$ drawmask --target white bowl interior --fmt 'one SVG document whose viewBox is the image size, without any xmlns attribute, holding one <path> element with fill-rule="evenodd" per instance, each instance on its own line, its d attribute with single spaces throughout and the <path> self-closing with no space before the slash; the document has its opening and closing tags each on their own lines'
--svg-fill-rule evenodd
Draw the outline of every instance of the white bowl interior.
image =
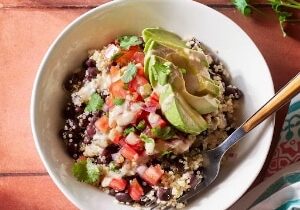
<svg viewBox="0 0 300 210">
<path fill-rule="evenodd" d="M 183 37 L 195 36 L 214 51 L 218 52 L 218 56 L 223 60 L 230 70 L 234 83 L 241 88 L 245 95 L 242 113 L 240 117 L 241 122 L 252 114 L 274 94 L 273 85 L 267 65 L 257 48 L 246 34 L 233 22 L 221 14 L 201 4 L 187 0 L 132 0 L 130 1 L 116 1 L 92 10 L 72 23 L 59 37 L 49 50 L 40 67 L 33 91 L 32 99 L 31 116 L 33 133 L 38 151 L 49 173 L 57 185 L 74 204 L 81 209 L 130 209 L 129 207 L 121 206 L 113 202 L 113 198 L 88 185 L 79 182 L 72 176 L 71 171 L 72 160 L 66 153 L 63 145 L 57 134 L 63 123 L 60 113 L 62 109 L 66 96 L 62 88 L 62 84 L 67 74 L 76 70 L 87 57 L 88 49 L 100 48 L 116 37 L 125 34 L 139 34 L 144 27 L 154 27 L 158 26 L 175 32 Z M 254 180 L 261 168 L 267 155 L 273 132 L 273 122 L 271 118 L 249 133 L 239 146 L 237 152 L 238 157 L 234 162 L 223 167 L 219 179 L 195 201 L 190 205 L 190 209 L 226 209 L 242 195 Z"/>
</svg>

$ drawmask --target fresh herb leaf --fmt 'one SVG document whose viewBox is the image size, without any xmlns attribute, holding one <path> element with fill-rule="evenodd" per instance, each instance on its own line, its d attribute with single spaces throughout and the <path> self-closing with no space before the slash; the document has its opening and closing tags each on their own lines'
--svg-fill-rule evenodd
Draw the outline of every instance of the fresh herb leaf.
<svg viewBox="0 0 300 210">
<path fill-rule="evenodd" d="M 251 10 L 252 6 L 249 4 L 247 3 L 250 1 L 246 0 L 231 0 L 231 1 L 235 6 L 243 15 L 248 16 L 252 13 L 252 8 Z"/>
<path fill-rule="evenodd" d="M 91 97 L 84 111 L 87 112 L 94 112 L 102 109 L 104 102 L 104 101 L 99 94 L 95 93 L 94 92 L 91 96 Z"/>
<path fill-rule="evenodd" d="M 156 127 L 151 129 L 151 133 L 154 137 L 162 139 L 172 139 L 170 138 L 174 137 L 175 133 L 174 129 L 173 129 L 169 126 L 165 126 L 167 127 L 159 128 L 161 127 Z"/>
<path fill-rule="evenodd" d="M 146 124 L 145 120 L 141 120 L 136 127 L 137 130 L 141 131 L 145 129 L 146 128 Z"/>
<path fill-rule="evenodd" d="M 140 135 L 141 140 L 146 143 L 150 144 L 154 144 L 154 139 L 147 136 L 146 134 L 142 133 Z"/>
<path fill-rule="evenodd" d="M 165 152 L 161 153 L 160 157 L 162 158 L 163 157 L 169 157 L 172 153 L 172 151 L 163 151 Z"/>
<path fill-rule="evenodd" d="M 124 54 L 121 52 L 117 52 L 119 53 L 115 53 L 110 59 L 113 61 L 122 56 Z"/>
<path fill-rule="evenodd" d="M 113 104 L 116 105 L 120 106 L 120 105 L 124 104 L 125 100 L 126 99 L 116 98 L 113 100 Z"/>
<path fill-rule="evenodd" d="M 114 172 L 118 170 L 118 169 L 114 162 L 110 162 L 109 165 L 109 170 Z"/>
<path fill-rule="evenodd" d="M 151 155 L 153 154 L 155 147 L 155 143 L 154 139 L 147 136 L 146 134 L 142 133 L 140 135 L 141 140 L 146 144 L 144 145 L 146 154 Z"/>
<path fill-rule="evenodd" d="M 125 83 L 129 83 L 135 76 L 137 72 L 137 68 L 136 68 L 135 64 L 131 63 L 129 63 L 126 69 L 121 78 L 121 80 Z"/>
<path fill-rule="evenodd" d="M 142 42 L 140 38 L 136 36 L 123 36 L 119 38 L 120 46 L 122 48 L 127 50 L 132 46 L 134 46 L 142 44 Z"/>
<path fill-rule="evenodd" d="M 153 70 L 155 80 L 157 80 L 160 85 L 165 85 L 167 83 L 169 74 L 171 73 L 171 65 L 173 65 L 169 62 L 161 63 L 156 61 L 153 67 L 154 72 Z"/>
<path fill-rule="evenodd" d="M 187 70 L 183 68 L 179 68 L 179 69 L 182 74 L 186 74 Z"/>
<path fill-rule="evenodd" d="M 133 127 L 129 127 L 127 128 L 123 131 L 123 135 L 126 136 L 130 134 L 128 133 L 135 132 L 135 128 Z"/>
<path fill-rule="evenodd" d="M 99 180 L 101 173 L 100 168 L 95 164 L 91 162 L 91 160 L 87 159 L 89 160 L 80 160 L 76 162 L 73 166 L 72 171 L 73 174 L 79 181 L 84 182 L 89 184 L 93 184 L 99 181 Z"/>
</svg>

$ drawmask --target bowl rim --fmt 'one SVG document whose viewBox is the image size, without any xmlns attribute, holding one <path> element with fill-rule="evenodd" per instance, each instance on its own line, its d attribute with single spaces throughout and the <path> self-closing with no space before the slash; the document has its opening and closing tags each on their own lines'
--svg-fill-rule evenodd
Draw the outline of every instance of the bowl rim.
<svg viewBox="0 0 300 210">
<path fill-rule="evenodd" d="M 31 129 L 35 145 L 39 155 L 45 168 L 52 180 L 62 193 L 77 207 L 81 209 L 85 209 L 85 207 L 81 205 L 72 194 L 68 192 L 67 188 L 65 188 L 52 169 L 50 168 L 42 151 L 36 128 L 36 111 L 37 101 L 38 87 L 40 83 L 42 75 L 45 69 L 44 67 L 47 63 L 48 58 L 54 48 L 60 43 L 61 39 L 77 25 L 81 23 L 84 19 L 93 14 L 105 9 L 113 6 L 118 4 L 128 2 L 128 0 L 116 0 L 107 2 L 85 12 L 77 17 L 66 26 L 58 35 L 52 42 L 50 46 L 43 57 L 37 71 L 34 81 L 31 95 L 30 106 L 30 119 Z M 267 68 L 267 73 L 271 83 L 272 87 L 272 91 L 273 95 L 275 94 L 274 85 L 270 71 L 264 57 L 253 41 L 243 29 L 236 23 L 228 17 L 220 12 L 202 3 L 191 0 L 177 0 L 177 2 L 186 2 L 194 5 L 195 6 L 201 6 L 207 10 L 211 12 L 216 12 L 240 30 L 249 40 L 256 49 L 258 54 L 263 58 L 262 60 Z M 258 167 L 259 169 L 252 176 L 250 184 L 242 190 L 243 192 L 235 197 L 226 207 L 226 209 L 233 205 L 239 198 L 243 196 L 246 191 L 251 185 L 257 177 L 261 170 L 264 164 L 269 153 L 270 146 L 272 142 L 272 139 L 270 139 L 267 151 L 263 156 L 264 161 L 260 162 Z M 275 115 L 271 121 L 271 126 L 269 131 L 272 138 L 274 133 Z M 130 0 L 133 1 L 138 1 L 136 2 L 144 1 L 146 2 L 151 0 Z M 155 0 L 156 2 L 160 2 L 162 0 Z M 169 1 L 173 3 L 173 0 L 164 0 Z"/>
</svg>

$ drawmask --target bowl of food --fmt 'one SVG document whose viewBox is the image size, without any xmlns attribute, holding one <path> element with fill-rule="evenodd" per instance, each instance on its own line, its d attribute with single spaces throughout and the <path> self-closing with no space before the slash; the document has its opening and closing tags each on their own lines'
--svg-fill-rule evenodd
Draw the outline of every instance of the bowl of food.
<svg viewBox="0 0 300 210">
<path fill-rule="evenodd" d="M 181 208 L 185 205 L 176 200 L 202 179 L 202 151 L 214 148 L 224 140 L 241 122 L 252 114 L 274 94 L 273 85 L 268 68 L 260 52 L 248 36 L 235 24 L 225 16 L 199 3 L 187 0 L 179 0 L 175 2 L 171 0 L 133 0 L 131 1 L 114 1 L 95 8 L 75 20 L 61 33 L 48 50 L 40 66 L 33 89 L 31 105 L 31 124 L 37 150 L 50 176 L 62 192 L 80 209 L 130 209 L 134 207 L 143 207 L 154 203 L 162 207 L 167 206 Z M 223 162 L 218 179 L 195 200 L 186 207 L 192 209 L 225 209 L 235 202 L 249 187 L 261 169 L 269 149 L 273 131 L 273 121 L 269 120 L 263 123 L 248 135 L 242 142 L 229 152 Z"/>
</svg>

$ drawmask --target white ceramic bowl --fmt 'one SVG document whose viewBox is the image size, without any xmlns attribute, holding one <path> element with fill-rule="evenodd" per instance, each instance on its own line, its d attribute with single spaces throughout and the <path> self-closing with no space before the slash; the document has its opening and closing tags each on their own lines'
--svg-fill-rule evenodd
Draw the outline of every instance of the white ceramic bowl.
<svg viewBox="0 0 300 210">
<path fill-rule="evenodd" d="M 261 54 L 253 42 L 238 26 L 225 16 L 206 6 L 189 0 L 125 0 L 123 1 L 114 1 L 96 8 L 83 15 L 71 23 L 59 36 L 51 46 L 45 56 L 40 66 L 33 89 L 31 105 L 31 124 L 36 146 L 40 156 L 48 172 L 61 191 L 80 209 L 110 209 L 130 209 L 130 207 L 122 206 L 113 202 L 113 197 L 101 192 L 97 189 L 86 184 L 78 182 L 71 174 L 72 159 L 66 153 L 63 145 L 57 134 L 63 123 L 60 113 L 65 101 L 66 95 L 62 88 L 62 84 L 67 74 L 73 71 L 87 58 L 87 49 L 100 48 L 111 41 L 116 37 L 123 34 L 139 34 L 143 28 L 159 26 L 177 33 L 183 37 L 195 36 L 213 50 L 218 52 L 219 57 L 226 63 L 232 75 L 234 83 L 241 88 L 245 96 L 240 121 L 251 115 L 274 94 L 273 85 L 268 68 Z M 244 193 L 254 180 L 261 169 L 269 149 L 273 131 L 274 120 L 270 119 L 263 123 L 249 134 L 241 143 L 237 151 L 238 156 L 235 162 L 222 168 L 219 179 L 195 201 L 188 207 L 192 209 L 224 209 L 230 206 Z"/>
</svg>

